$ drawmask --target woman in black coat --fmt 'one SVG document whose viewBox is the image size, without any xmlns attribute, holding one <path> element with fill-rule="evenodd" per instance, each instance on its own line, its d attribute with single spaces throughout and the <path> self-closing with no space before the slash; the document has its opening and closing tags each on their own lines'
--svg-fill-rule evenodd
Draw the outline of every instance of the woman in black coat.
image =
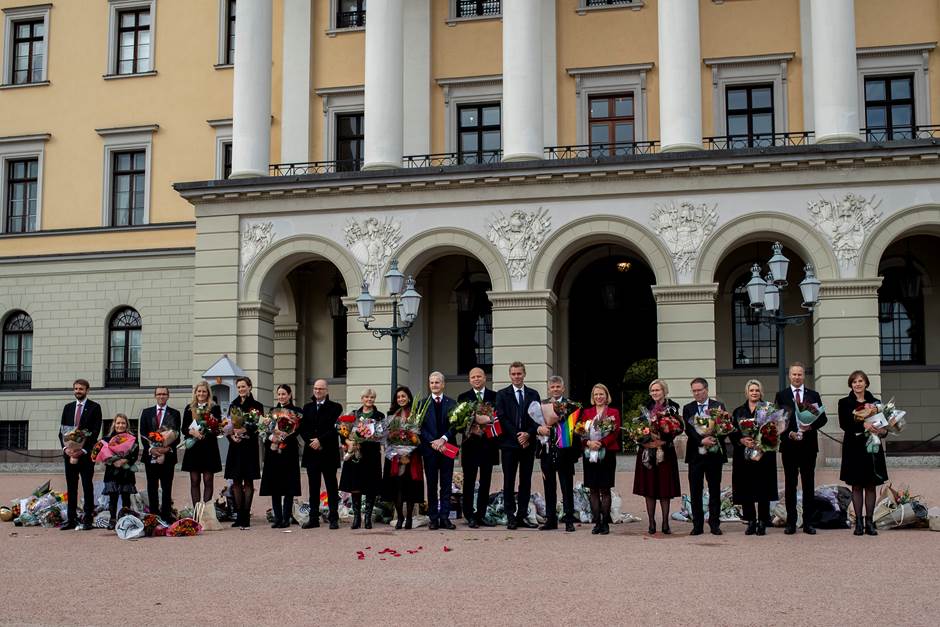
<svg viewBox="0 0 940 627">
<path fill-rule="evenodd" d="M 660 504 L 662 516 L 661 530 L 663 534 L 672 534 L 669 524 L 670 500 L 681 496 L 681 490 L 677 455 L 672 441 L 658 440 L 644 445 L 647 451 L 644 463 L 644 450 L 637 451 L 633 493 L 645 497 L 649 523 L 649 535 L 656 533 L 655 514 L 657 499 Z M 644 406 L 653 414 L 666 406 L 673 408 L 681 421 L 681 412 L 678 404 L 668 398 L 669 390 L 667 383 L 661 379 L 656 379 L 649 384 L 650 398 Z M 663 452 L 663 461 L 657 462 L 656 451 L 659 447 Z"/>
<path fill-rule="evenodd" d="M 738 427 L 729 437 L 733 445 L 732 476 L 733 503 L 741 505 L 743 517 L 748 523 L 745 535 L 766 535 L 766 528 L 771 524 L 769 503 L 778 499 L 776 461 L 776 452 L 765 451 L 759 460 L 748 459 L 745 455 L 745 448 L 756 448 L 757 442 L 752 438 L 743 436 Z M 753 418 L 762 398 L 762 385 L 757 379 L 751 379 L 746 384 L 746 402 L 733 411 L 732 417 L 737 428 L 740 421 L 746 418 Z M 755 501 L 758 505 L 755 511 Z"/>
<path fill-rule="evenodd" d="M 838 407 L 840 428 L 844 431 L 840 479 L 852 487 L 853 506 L 855 513 L 855 526 L 854 535 L 878 535 L 872 520 L 876 499 L 876 487 L 886 481 L 888 477 L 884 448 L 883 444 L 876 453 L 868 453 L 866 446 L 869 432 L 884 436 L 885 431 L 865 426 L 864 421 L 856 419 L 854 412 L 867 404 L 873 404 L 881 402 L 868 391 L 869 379 L 863 371 L 857 370 L 849 375 L 848 381 L 851 391 L 847 396 L 839 400 Z M 864 519 L 864 532 L 862 527 L 863 521 L 863 493 L 867 515 Z"/>
<path fill-rule="evenodd" d="M 217 435 L 202 432 L 195 424 L 194 410 L 207 411 L 221 423 L 222 418 L 220 407 L 212 401 L 209 385 L 204 379 L 194 386 L 192 402 L 185 407 L 182 419 L 181 430 L 184 435 L 185 452 L 180 470 L 190 473 L 190 488 L 193 507 L 200 503 L 209 503 L 213 498 L 213 482 L 214 474 L 222 470 L 222 466 Z"/>
<path fill-rule="evenodd" d="M 386 457 L 383 470 L 383 497 L 394 504 L 397 517 L 395 529 L 412 529 L 414 505 L 425 500 L 424 475 L 421 455 L 414 451 L 411 455 Z M 394 396 L 395 401 L 389 411 L 389 418 L 409 416 L 414 401 L 412 391 L 406 386 L 398 386 Z"/>
<path fill-rule="evenodd" d="M 382 476 L 382 462 L 381 443 L 377 441 L 366 441 L 358 444 L 359 457 L 351 457 L 343 462 L 338 490 L 351 493 L 352 498 L 353 518 L 351 529 L 358 529 L 364 520 L 364 528 L 372 529 L 372 516 L 375 499 L 381 488 Z M 357 418 L 356 425 L 363 420 L 375 420 L 375 427 L 384 429 L 384 414 L 375 408 L 376 392 L 370 388 L 363 391 L 361 396 L 362 406 L 352 413 Z M 362 494 L 365 494 L 365 512 L 362 511 Z M 348 449 L 348 442 L 343 445 Z"/>
<path fill-rule="evenodd" d="M 264 452 L 264 464 L 260 487 L 260 496 L 271 496 L 274 521 L 271 528 L 288 528 L 292 521 L 293 497 L 301 495 L 299 460 L 299 422 L 302 410 L 293 404 L 292 391 L 289 385 L 281 383 L 276 390 L 278 402 L 271 410 L 286 410 L 296 413 L 297 424 L 291 434 L 286 436 L 276 430 L 266 435 L 263 446 Z"/>
<path fill-rule="evenodd" d="M 250 528 L 250 513 L 254 490 L 253 480 L 260 478 L 258 431 L 256 424 L 248 424 L 245 428 L 237 429 L 228 434 L 229 446 L 225 467 L 225 478 L 233 480 L 232 491 L 237 511 L 237 517 L 232 526 L 244 529 Z M 231 403 L 229 411 L 231 416 L 232 409 L 237 409 L 246 414 L 254 410 L 259 414 L 264 414 L 263 406 L 251 395 L 252 385 L 251 380 L 245 376 L 236 378 L 237 398 Z"/>
<path fill-rule="evenodd" d="M 120 497 L 123 508 L 131 508 L 130 494 L 137 494 L 135 471 L 135 464 L 139 458 L 139 445 L 136 440 L 133 446 L 126 456 L 105 464 L 103 481 L 104 487 L 102 493 L 109 496 L 109 516 L 108 530 L 114 530 L 116 526 L 118 501 Z M 103 441 L 108 442 L 119 433 L 127 433 L 130 422 L 124 413 L 117 413 L 114 418 L 111 433 L 106 436 Z"/>
</svg>

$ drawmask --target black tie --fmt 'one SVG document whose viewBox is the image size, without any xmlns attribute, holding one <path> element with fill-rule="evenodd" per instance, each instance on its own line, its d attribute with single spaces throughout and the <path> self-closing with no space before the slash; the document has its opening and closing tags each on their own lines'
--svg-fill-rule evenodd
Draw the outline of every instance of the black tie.
<svg viewBox="0 0 940 627">
<path fill-rule="evenodd" d="M 699 404 L 699 414 L 703 416 L 706 412 L 707 405 L 705 404 Z"/>
<path fill-rule="evenodd" d="M 521 389 L 517 389 L 516 392 L 518 406 L 517 415 L 517 428 L 521 429 L 523 413 L 524 413 L 523 402 L 523 392 Z"/>
</svg>

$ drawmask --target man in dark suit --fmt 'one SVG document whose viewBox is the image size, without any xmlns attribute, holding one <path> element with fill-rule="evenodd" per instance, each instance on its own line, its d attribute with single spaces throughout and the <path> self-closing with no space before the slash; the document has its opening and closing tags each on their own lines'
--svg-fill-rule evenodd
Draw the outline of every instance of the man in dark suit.
<svg viewBox="0 0 940 627">
<path fill-rule="evenodd" d="M 76 400 L 65 405 L 62 414 L 60 424 L 64 429 L 60 428 L 59 441 L 63 448 L 63 456 L 67 486 L 67 520 L 60 530 L 69 530 L 74 529 L 87 530 L 92 528 L 95 504 L 93 483 L 94 467 L 90 454 L 100 437 L 102 425 L 102 414 L 100 405 L 86 397 L 91 386 L 87 380 L 77 378 L 72 387 L 74 396 Z M 86 438 L 81 451 L 73 456 L 78 460 L 75 464 L 71 463 L 71 455 L 66 452 L 63 433 L 75 428 L 86 431 L 90 434 Z M 77 519 L 78 491 L 79 478 L 82 482 L 84 505 L 83 519 L 80 524 Z"/>
<path fill-rule="evenodd" d="M 488 505 L 493 466 L 498 463 L 499 455 L 498 442 L 493 438 L 486 437 L 482 427 L 474 420 L 468 434 L 461 447 L 461 461 L 464 478 L 462 507 L 464 518 L 470 528 L 494 525 L 485 520 L 486 509 Z M 469 374 L 470 389 L 460 394 L 457 399 L 457 403 L 468 402 L 474 403 L 479 401 L 489 403 L 495 407 L 497 393 L 486 387 L 486 374 L 480 367 L 474 367 Z M 479 488 L 474 511 L 474 489 L 479 471 Z"/>
<path fill-rule="evenodd" d="M 303 525 L 304 529 L 319 527 L 319 500 L 321 476 L 327 492 L 329 512 L 329 529 L 338 529 L 338 508 L 339 498 L 336 472 L 340 465 L 340 449 L 339 436 L 335 426 L 338 419 L 342 413 L 342 405 L 329 399 L 327 382 L 321 378 L 314 382 L 312 401 L 304 405 L 300 429 L 300 434 L 304 442 L 304 449 L 301 466 L 307 469 L 310 509 L 310 517 L 308 522 Z"/>
<path fill-rule="evenodd" d="M 158 513 L 167 522 L 172 522 L 172 485 L 177 459 L 176 446 L 180 441 L 181 419 L 179 411 L 168 406 L 169 390 L 166 386 L 157 386 L 154 391 L 155 405 L 143 409 L 139 421 L 139 433 L 145 436 L 151 432 L 170 429 L 176 432 L 176 440 L 168 447 L 151 447 L 149 440 L 142 440 L 141 455 L 145 467 L 149 508 L 152 513 Z M 154 461 L 156 455 L 164 455 L 164 462 L 159 464 Z M 157 493 L 162 487 L 162 505 Z"/>
<path fill-rule="evenodd" d="M 785 499 L 787 515 L 785 534 L 791 535 L 796 532 L 797 514 L 796 502 L 797 480 L 801 480 L 803 492 L 803 532 L 815 535 L 816 531 L 812 523 L 814 515 L 815 466 L 818 449 L 817 431 L 827 423 L 828 418 L 824 413 L 808 427 L 797 426 L 796 413 L 800 404 L 815 404 L 822 408 L 822 400 L 817 391 L 804 387 L 805 368 L 801 362 L 795 362 L 790 366 L 788 374 L 790 385 L 776 394 L 775 403 L 778 407 L 787 409 L 791 416 L 787 430 L 781 441 L 780 450 L 785 474 Z"/>
<path fill-rule="evenodd" d="M 690 535 L 702 535 L 704 528 L 704 519 L 703 496 L 704 484 L 707 480 L 709 492 L 709 526 L 713 535 L 722 535 L 720 528 L 721 485 L 722 466 L 727 460 L 725 449 L 725 437 L 702 436 L 697 433 L 693 425 L 693 417 L 697 415 L 707 415 L 710 410 L 716 408 L 726 409 L 724 404 L 716 399 L 710 399 L 707 380 L 699 377 L 692 380 L 690 385 L 693 401 L 683 407 L 683 416 L 685 431 L 688 437 L 685 461 L 688 465 L 691 504 L 693 517 L 693 529 Z M 707 448 L 719 444 L 719 452 L 707 452 Z"/>
<path fill-rule="evenodd" d="M 545 444 L 538 443 L 536 453 L 540 460 L 545 495 L 546 513 L 546 520 L 539 530 L 553 530 L 558 528 L 557 509 L 557 484 L 561 487 L 563 510 L 563 520 L 566 532 L 575 532 L 574 513 L 573 484 L 576 463 L 580 457 L 580 437 L 567 448 L 558 448 L 557 443 L 559 425 L 537 427 L 537 435 L 547 437 Z M 548 378 L 549 402 L 562 403 L 568 400 L 565 396 L 565 384 L 562 377 L 555 375 Z"/>
<path fill-rule="evenodd" d="M 448 416 L 456 406 L 456 401 L 444 395 L 445 379 L 441 372 L 432 372 L 428 378 L 430 394 L 423 402 L 430 400 L 430 404 L 420 431 L 420 443 L 419 448 L 423 460 L 427 484 L 429 529 L 457 529 L 449 519 L 454 464 L 454 460 L 443 454 L 445 444 L 455 442 L 456 434 L 449 424 Z"/>
<path fill-rule="evenodd" d="M 534 529 L 534 526 L 526 521 L 531 489 L 531 477 L 534 464 L 535 444 L 537 425 L 528 414 L 528 408 L 531 403 L 540 401 L 539 395 L 535 390 L 524 385 L 526 372 L 524 363 L 516 361 L 509 366 L 510 385 L 498 391 L 496 398 L 496 409 L 503 431 L 500 442 L 503 473 L 504 477 L 503 494 L 508 529 L 512 530 L 520 526 Z M 518 500 L 518 510 L 515 489 L 517 471 L 519 475 Z"/>
</svg>

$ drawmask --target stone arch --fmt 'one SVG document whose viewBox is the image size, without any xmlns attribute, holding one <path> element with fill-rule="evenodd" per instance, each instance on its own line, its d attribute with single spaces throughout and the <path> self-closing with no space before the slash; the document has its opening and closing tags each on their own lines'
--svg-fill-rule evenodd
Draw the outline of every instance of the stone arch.
<svg viewBox="0 0 940 627">
<path fill-rule="evenodd" d="M 878 276 L 878 271 L 881 259 L 889 245 L 902 237 L 921 234 L 927 234 L 940 236 L 940 205 L 919 205 L 902 210 L 894 214 L 880 224 L 864 243 L 860 252 L 858 268 L 858 278 L 874 278 Z"/>
<path fill-rule="evenodd" d="M 321 258 L 333 264 L 341 274 L 347 287 L 347 293 L 352 296 L 358 294 L 358 289 L 362 282 L 362 275 L 358 265 L 347 250 L 329 239 L 310 234 L 303 234 L 289 237 L 274 243 L 262 252 L 250 265 L 246 271 L 240 296 L 241 301 L 262 301 L 273 303 L 281 282 L 291 269 L 313 257 Z"/>
<path fill-rule="evenodd" d="M 511 281 L 507 267 L 499 253 L 485 240 L 477 234 L 463 229 L 449 228 L 435 228 L 423 232 L 406 241 L 396 252 L 400 271 L 406 275 L 415 274 L 430 261 L 449 254 L 465 254 L 475 258 L 483 264 L 489 275 L 493 291 L 502 292 L 511 290 Z"/>
<path fill-rule="evenodd" d="M 768 235 L 777 235 L 786 240 L 803 258 L 812 262 L 815 268 L 817 277 L 823 280 L 839 278 L 839 266 L 831 247 L 820 233 L 798 218 L 778 212 L 764 212 L 757 214 L 748 214 L 731 220 L 717 229 L 705 243 L 699 256 L 694 275 L 696 284 L 713 282 L 716 271 L 722 259 L 732 250 L 743 244 L 761 239 L 766 239 Z M 771 253 L 767 251 L 768 259 Z"/>
<path fill-rule="evenodd" d="M 672 285 L 677 283 L 676 271 L 670 254 L 661 239 L 646 228 L 628 218 L 606 215 L 595 215 L 578 219 L 566 224 L 548 238 L 534 259 L 529 275 L 528 288 L 534 290 L 552 289 L 556 276 L 575 248 L 581 248 L 593 244 L 613 243 L 624 244 L 645 260 L 653 271 L 657 285 Z"/>
</svg>

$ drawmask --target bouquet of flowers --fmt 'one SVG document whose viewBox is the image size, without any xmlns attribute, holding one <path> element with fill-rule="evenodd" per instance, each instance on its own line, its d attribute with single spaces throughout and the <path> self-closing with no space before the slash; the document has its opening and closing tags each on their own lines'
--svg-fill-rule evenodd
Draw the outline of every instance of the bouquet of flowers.
<svg viewBox="0 0 940 627">
<path fill-rule="evenodd" d="M 795 416 L 796 436 L 798 440 L 802 440 L 803 432 L 809 429 L 814 422 L 825 412 L 824 406 L 816 403 L 800 403 L 797 408 L 797 411 Z"/>
<path fill-rule="evenodd" d="M 867 435 L 866 451 L 873 454 L 879 451 L 884 437 L 888 434 L 901 432 L 906 424 L 905 416 L 907 411 L 897 409 L 893 398 L 886 403 L 876 404 L 864 404 L 857 408 L 853 413 L 857 421 L 861 418 L 867 429 L 858 435 Z M 868 429 L 869 427 L 886 432 L 883 436 Z"/>
<path fill-rule="evenodd" d="M 61 431 L 66 455 L 69 456 L 69 460 L 70 464 L 78 464 L 81 452 L 84 448 L 86 440 L 92 435 L 89 430 L 81 429 L 70 426 L 62 426 Z"/>
<path fill-rule="evenodd" d="M 418 465 L 411 463 L 411 455 L 420 442 L 420 424 L 412 418 L 411 414 L 405 415 L 398 413 L 389 418 L 386 425 L 387 435 L 385 451 L 385 457 L 391 461 L 391 475 L 396 476 L 403 475 L 406 469 L 417 470 L 420 478 L 420 469 Z"/>
<path fill-rule="evenodd" d="M 370 418 L 358 417 L 354 423 L 346 439 L 347 447 L 347 451 L 343 457 L 343 461 L 351 460 L 355 463 L 361 459 L 361 451 L 360 446 L 362 442 L 383 440 L 385 431 L 380 422 Z"/>
<path fill-rule="evenodd" d="M 162 537 L 166 535 L 167 525 L 155 514 L 150 513 L 144 516 L 142 521 L 144 526 L 144 535 L 148 537 Z"/>
<path fill-rule="evenodd" d="M 725 436 L 734 431 L 734 424 L 732 419 L 730 413 L 723 409 L 717 407 L 709 410 L 707 415 L 695 415 L 692 419 L 692 425 L 696 432 L 702 437 L 714 437 L 716 440 L 721 437 Z M 714 453 L 721 453 L 721 443 L 716 441 L 716 443 L 708 447 L 699 446 L 699 454 Z"/>
<path fill-rule="evenodd" d="M 614 431 L 615 424 L 614 419 L 605 415 L 582 421 L 577 424 L 575 432 L 583 437 L 586 441 L 600 441 Z M 596 450 L 585 448 L 584 453 L 585 458 L 587 462 L 597 463 L 603 460 L 606 455 L 606 449 L 602 447 Z"/>
<path fill-rule="evenodd" d="M 755 417 L 759 431 L 757 439 L 758 450 L 762 452 L 775 452 L 779 450 L 781 435 L 786 431 L 788 424 L 788 413 L 786 409 L 780 408 L 771 403 L 762 403 L 755 413 Z"/>
<path fill-rule="evenodd" d="M 103 439 L 97 443 L 92 453 L 92 462 L 99 463 L 113 464 L 120 459 L 126 459 L 136 446 L 136 437 L 128 432 L 114 434 L 106 443 Z"/>
<path fill-rule="evenodd" d="M 501 435 L 503 430 L 495 409 L 492 404 L 483 401 L 476 404 L 474 411 L 475 415 L 475 424 L 481 428 L 485 437 L 492 439 L 497 438 Z"/>
<path fill-rule="evenodd" d="M 223 422 L 222 429 L 223 433 L 232 438 L 233 442 L 238 442 L 242 440 L 247 430 L 255 427 L 256 429 L 263 414 L 256 409 L 252 409 L 247 412 L 233 406 L 229 410 L 230 417 Z"/>
<path fill-rule="evenodd" d="M 356 420 L 356 416 L 351 414 L 344 414 L 338 418 L 335 427 L 340 437 L 345 440 L 349 437 L 354 427 Z"/>
<path fill-rule="evenodd" d="M 190 537 L 198 535 L 202 532 L 202 526 L 192 518 L 180 518 L 168 527 L 165 535 L 168 537 Z"/>
<path fill-rule="evenodd" d="M 652 442 L 655 438 L 655 434 L 650 423 L 650 416 L 649 412 L 646 408 L 642 408 L 640 415 L 628 418 L 625 423 L 621 428 L 624 432 L 625 443 L 638 448 L 645 444 Z"/>
<path fill-rule="evenodd" d="M 150 445 L 150 453 L 152 462 L 156 464 L 162 464 L 165 460 L 165 454 L 161 453 L 157 453 L 152 449 L 169 447 L 175 442 L 177 435 L 173 429 L 160 429 L 162 430 L 150 432 L 144 439 L 148 441 Z"/>
<path fill-rule="evenodd" d="M 208 407 L 202 408 L 196 408 L 192 410 L 193 416 L 193 422 L 190 424 L 189 429 L 196 429 L 205 436 L 220 436 L 222 429 L 222 422 L 212 414 Z M 185 448 L 191 448 L 197 441 L 195 438 L 189 437 L 185 439 Z"/>
<path fill-rule="evenodd" d="M 448 418 L 449 425 L 457 432 L 465 432 L 470 426 L 475 414 L 476 403 L 464 401 L 458 404 L 451 412 Z"/>
<path fill-rule="evenodd" d="M 266 434 L 266 438 L 270 440 L 270 449 L 280 453 L 287 447 L 286 440 L 290 436 L 295 433 L 300 423 L 301 416 L 294 411 L 283 408 L 277 408 L 261 418 L 259 426 Z"/>
</svg>

